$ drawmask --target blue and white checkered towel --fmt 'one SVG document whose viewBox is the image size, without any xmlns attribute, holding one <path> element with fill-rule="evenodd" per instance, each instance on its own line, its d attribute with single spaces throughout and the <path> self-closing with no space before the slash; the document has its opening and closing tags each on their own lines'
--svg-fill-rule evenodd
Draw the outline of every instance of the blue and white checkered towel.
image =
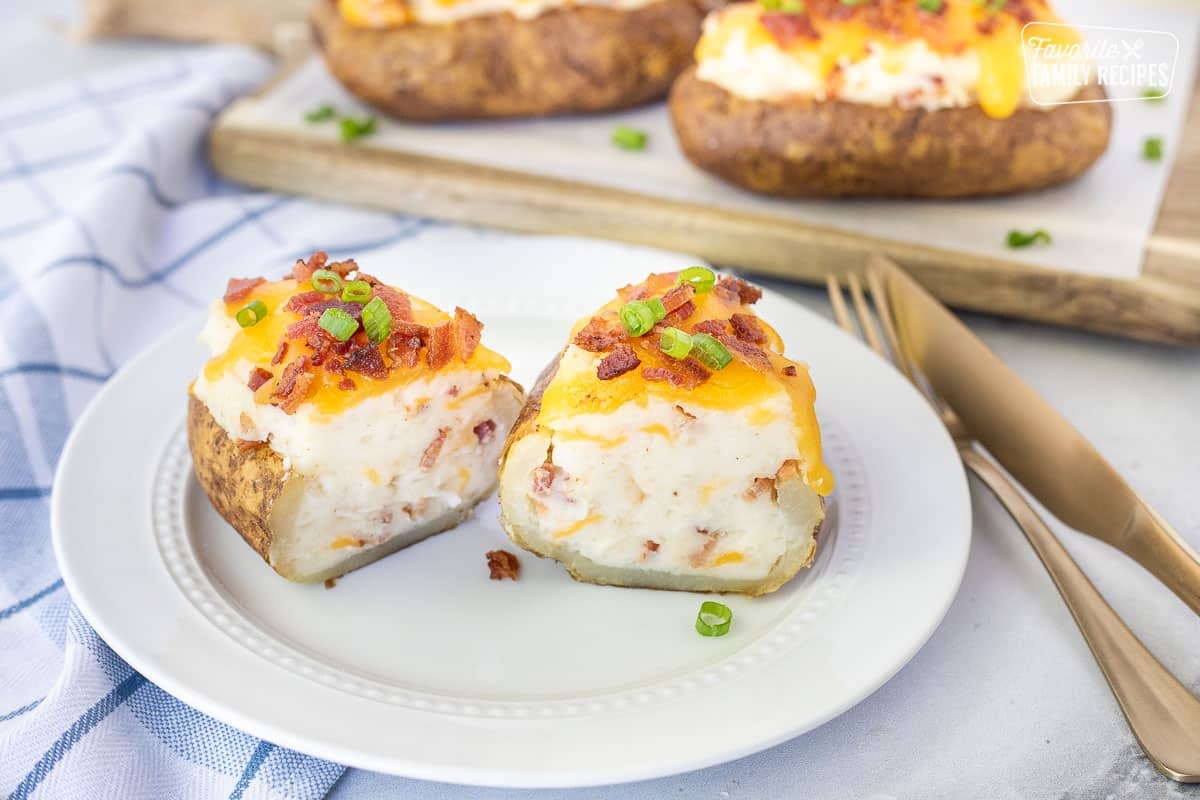
<svg viewBox="0 0 1200 800">
<path fill-rule="evenodd" d="M 57 572 L 48 530 L 48 500 L 53 471 L 72 422 L 112 371 L 181 318 L 219 294 L 230 274 L 261 274 L 264 263 L 285 263 L 316 248 L 357 250 L 410 236 L 428 223 L 404 217 L 356 211 L 240 189 L 216 179 L 205 161 L 205 135 L 216 111 L 269 76 L 270 63 L 250 51 L 221 47 L 65 84 L 0 103 L 0 794 L 14 798 L 148 798 L 317 798 L 326 795 L 343 768 L 251 738 L 190 708 L 149 683 L 109 649 L 72 606 Z"/>
</svg>

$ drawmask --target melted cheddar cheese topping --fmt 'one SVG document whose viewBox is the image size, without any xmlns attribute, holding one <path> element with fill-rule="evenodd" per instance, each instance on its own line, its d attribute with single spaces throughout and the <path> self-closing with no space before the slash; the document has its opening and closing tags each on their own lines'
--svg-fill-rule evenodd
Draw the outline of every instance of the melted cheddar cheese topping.
<svg viewBox="0 0 1200 800">
<path fill-rule="evenodd" d="M 783 341 L 775 329 L 758 319 L 767 339 L 764 349 L 773 365 L 771 371 L 759 371 L 736 356 L 725 368 L 711 373 L 703 382 L 691 387 L 676 386 L 667 381 L 648 381 L 641 376 L 641 369 L 650 365 L 670 368 L 678 362 L 660 351 L 656 333 L 627 340 L 642 361 L 640 367 L 612 379 L 600 380 L 595 367 L 604 354 L 588 354 L 596 357 L 586 361 L 586 367 L 568 372 L 560 361 L 560 368 L 543 392 L 537 424 L 554 431 L 556 436 L 577 437 L 587 436 L 571 430 L 570 419 L 582 414 L 610 414 L 631 402 L 645 407 L 648 397 L 660 398 L 689 408 L 728 411 L 748 410 L 752 424 L 764 424 L 774 417 L 757 413 L 756 406 L 784 391 L 788 396 L 793 415 L 793 428 L 802 461 L 801 474 L 808 486 L 824 497 L 833 490 L 833 476 L 823 461 L 820 429 L 815 412 L 815 391 L 806 365 L 791 361 L 782 355 Z M 735 313 L 755 315 L 752 309 L 727 292 L 712 291 L 694 296 L 696 311 L 678 326 L 688 331 L 705 320 L 728 320 Z M 675 273 L 654 275 L 648 281 L 658 297 L 675 284 Z M 617 312 L 626 300 L 618 296 L 597 313 Z M 590 315 L 576 323 L 571 339 L 592 319 Z M 785 367 L 795 367 L 795 375 L 784 375 Z"/>
<path fill-rule="evenodd" d="M 271 371 L 277 379 L 286 365 L 303 355 L 311 355 L 313 351 L 305 342 L 290 339 L 283 362 L 273 366 L 271 362 L 286 335 L 288 326 L 300 320 L 301 315 L 283 310 L 290 297 L 310 289 L 309 284 L 300 285 L 293 278 L 279 281 L 263 283 L 253 288 L 246 297 L 224 305 L 231 324 L 237 326 L 234 318 L 239 310 L 254 300 L 260 300 L 267 306 L 267 315 L 255 325 L 237 329 L 225 350 L 208 361 L 204 369 L 205 378 L 211 382 L 235 371 L 242 362 Z M 369 397 L 391 392 L 400 386 L 431 377 L 434 372 L 423 357 L 415 367 L 396 366 L 389 370 L 386 378 L 377 379 L 355 372 L 348 372 L 344 376 L 317 369 L 313 373 L 316 377 L 306 399 L 320 414 L 333 416 Z M 480 343 L 465 363 L 456 355 L 439 371 L 460 370 L 508 372 L 511 368 L 509 361 Z M 413 322 L 432 328 L 450 319 L 449 315 L 424 300 L 408 294 L 412 306 Z M 355 389 L 345 391 L 337 385 L 344 377 L 349 377 L 355 382 Z"/>
</svg>

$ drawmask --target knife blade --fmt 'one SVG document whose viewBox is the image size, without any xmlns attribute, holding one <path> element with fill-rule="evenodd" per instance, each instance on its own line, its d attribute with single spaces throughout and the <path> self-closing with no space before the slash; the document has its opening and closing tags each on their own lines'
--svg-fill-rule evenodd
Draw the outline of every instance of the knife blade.
<svg viewBox="0 0 1200 800">
<path fill-rule="evenodd" d="M 1136 494 L 1126 481 L 1066 419 L 1003 362 L 956 317 L 895 264 L 879 256 L 871 264 L 881 273 L 903 355 L 922 373 L 936 393 L 959 416 L 969 433 L 1044 507 L 1069 526 L 1112 545 L 1136 560 L 1200 615 L 1200 559 L 1178 534 Z"/>
</svg>

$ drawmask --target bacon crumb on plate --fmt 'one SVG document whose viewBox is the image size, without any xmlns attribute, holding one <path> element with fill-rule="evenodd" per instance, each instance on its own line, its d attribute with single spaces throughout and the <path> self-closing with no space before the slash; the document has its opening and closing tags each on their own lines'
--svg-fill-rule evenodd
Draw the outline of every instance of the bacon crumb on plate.
<svg viewBox="0 0 1200 800">
<path fill-rule="evenodd" d="M 486 552 L 490 580 L 500 580 L 509 579 L 514 581 L 518 579 L 520 570 L 520 563 L 516 555 L 506 550 L 495 550 Z"/>
</svg>

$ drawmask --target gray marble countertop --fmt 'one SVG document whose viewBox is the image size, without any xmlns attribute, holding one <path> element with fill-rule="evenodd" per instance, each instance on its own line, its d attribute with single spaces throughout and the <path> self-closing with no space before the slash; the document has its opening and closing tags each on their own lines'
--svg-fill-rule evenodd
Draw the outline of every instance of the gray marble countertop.
<svg viewBox="0 0 1200 800">
<path fill-rule="evenodd" d="M 1021 534 L 996 503 L 973 484 L 975 524 L 972 551 L 963 586 L 946 619 L 925 648 L 894 679 L 854 709 L 809 734 L 743 760 L 680 776 L 620 787 L 538 792 L 487 790 L 413 781 L 351 769 L 329 796 L 338 800 L 402 796 L 411 800 L 481 800 L 535 796 L 583 800 L 672 797 L 762 800 L 790 798 L 1124 798 L 1200 796 L 1200 791 L 1161 779 L 1139 750 L 1071 618 Z M 1002 358 L 1061 410 L 1193 546 L 1200 548 L 1200 351 L 1141 344 L 1018 322 L 971 316 L 967 322 Z M 77 44 L 63 33 L 79 11 L 71 0 L 28 3 L 0 0 L 0 96 L 60 78 L 161 55 L 178 47 L 160 42 Z M 1067 531 L 1065 542 L 1112 604 L 1157 655 L 1189 685 L 1200 689 L 1200 620 L 1135 564 L 1098 542 Z M 829 316 L 823 290 L 772 284 L 806 306 Z"/>
</svg>

